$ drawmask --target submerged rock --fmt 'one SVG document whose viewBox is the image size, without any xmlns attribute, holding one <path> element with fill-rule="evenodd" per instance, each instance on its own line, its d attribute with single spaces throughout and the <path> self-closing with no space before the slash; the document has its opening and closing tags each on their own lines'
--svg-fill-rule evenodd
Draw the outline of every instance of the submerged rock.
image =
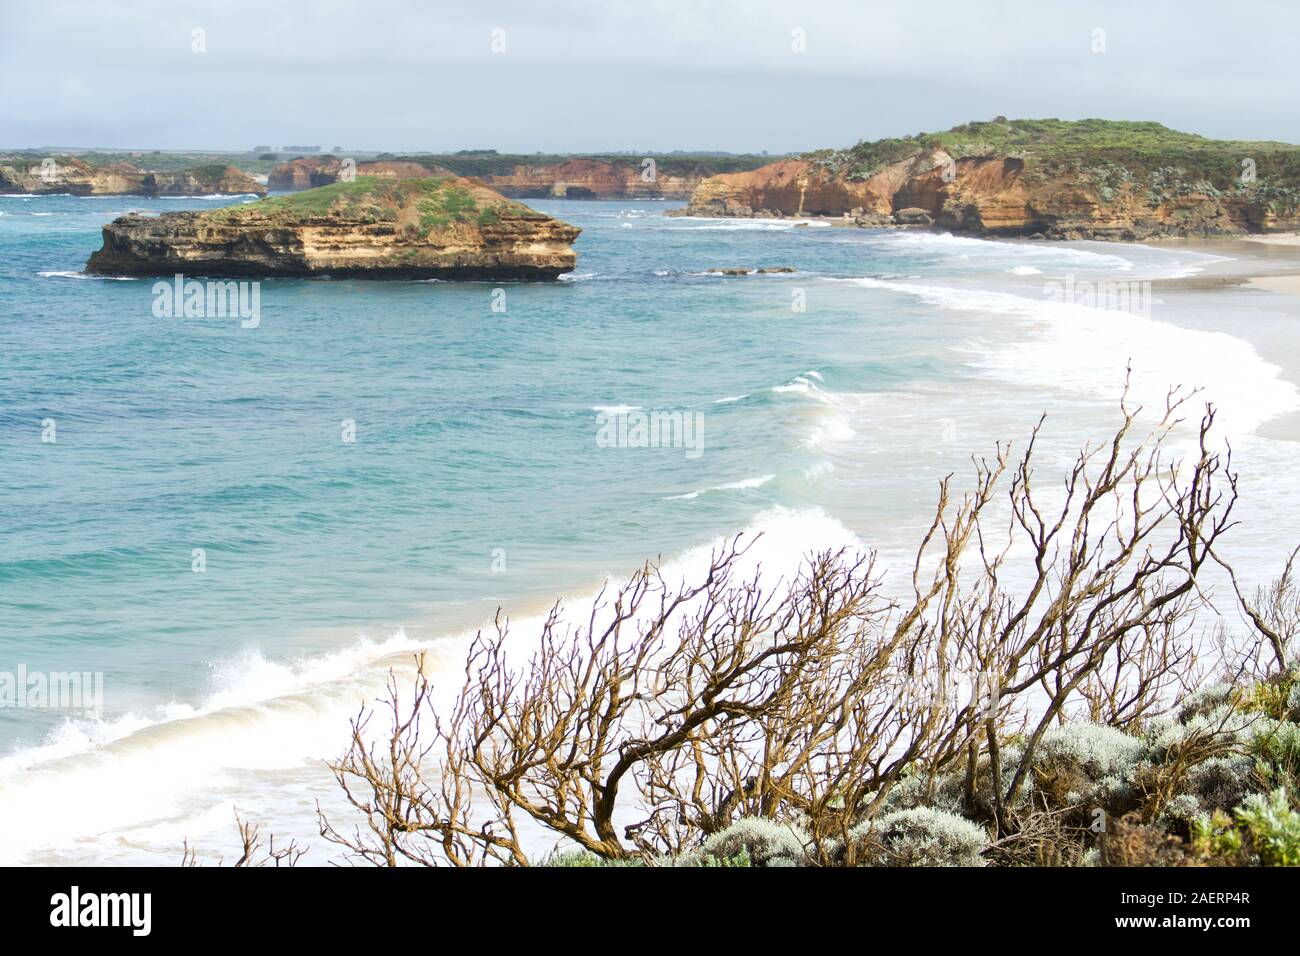
<svg viewBox="0 0 1300 956">
<path fill-rule="evenodd" d="M 576 257 L 571 246 L 581 230 L 508 199 L 476 182 L 451 176 L 398 180 L 367 176 L 294 194 L 211 211 L 169 213 L 154 217 L 132 214 L 118 218 L 103 228 L 104 246 L 92 255 L 85 268 L 89 273 L 132 276 L 185 274 L 235 277 L 322 276 L 401 279 L 552 280 L 574 268 Z"/>
<path fill-rule="evenodd" d="M 741 267 L 716 268 L 708 271 L 714 274 L 729 276 L 737 276 L 796 273 L 796 270 L 792 267 L 780 266 L 782 267 L 763 267 L 756 269 Z"/>
</svg>

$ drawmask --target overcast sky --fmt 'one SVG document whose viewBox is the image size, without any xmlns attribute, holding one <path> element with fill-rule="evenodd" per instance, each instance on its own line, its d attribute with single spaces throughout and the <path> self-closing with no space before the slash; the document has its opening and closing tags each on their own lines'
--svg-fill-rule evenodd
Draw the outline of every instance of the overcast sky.
<svg viewBox="0 0 1300 956">
<path fill-rule="evenodd" d="M 784 152 L 937 129 L 992 116 L 1144 119 L 1215 137 L 1300 141 L 1300 112 L 1294 75 L 1300 3 L 1251 0 L 1246 3 L 1029 0 L 803 0 L 297 0 L 290 2 L 151 0 L 2 0 L 0 18 L 0 147 L 243 148 L 317 143 L 329 149 L 560 151 L 711 149 Z"/>
</svg>

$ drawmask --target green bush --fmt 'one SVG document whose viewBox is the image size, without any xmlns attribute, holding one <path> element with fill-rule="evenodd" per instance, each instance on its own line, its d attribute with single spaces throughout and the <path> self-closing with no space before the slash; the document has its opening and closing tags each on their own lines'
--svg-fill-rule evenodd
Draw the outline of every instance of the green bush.
<svg viewBox="0 0 1300 956">
<path fill-rule="evenodd" d="M 1192 826 L 1193 848 L 1210 863 L 1258 864 L 1265 866 L 1300 866 L 1300 815 L 1291 806 L 1284 788 L 1278 788 L 1270 793 L 1250 795 L 1231 816 L 1221 811 L 1200 817 Z"/>
<path fill-rule="evenodd" d="M 1285 790 L 1279 788 L 1268 795 L 1258 794 L 1249 797 L 1236 812 L 1237 823 L 1247 830 L 1262 866 L 1300 866 L 1300 815 L 1290 805 Z"/>
</svg>

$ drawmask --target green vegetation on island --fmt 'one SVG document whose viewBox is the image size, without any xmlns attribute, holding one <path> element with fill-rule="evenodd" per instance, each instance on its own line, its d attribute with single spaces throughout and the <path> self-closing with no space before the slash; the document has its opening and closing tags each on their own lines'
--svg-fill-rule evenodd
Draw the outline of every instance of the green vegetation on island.
<svg viewBox="0 0 1300 956">
<path fill-rule="evenodd" d="M 1176 189 L 1213 196 L 1253 189 L 1273 189 L 1276 199 L 1296 200 L 1300 195 L 1300 146 L 1278 142 L 1217 140 L 1171 129 L 1155 122 L 1090 119 L 1071 121 L 1052 119 L 1008 120 L 999 116 L 996 120 L 965 123 L 946 131 L 862 142 L 846 149 L 826 149 L 806 153 L 803 157 L 826 171 L 854 181 L 865 180 L 888 165 L 940 148 L 957 160 L 975 157 L 1011 157 L 1025 160 L 1027 176 L 1079 175 L 1112 189 L 1136 179 L 1148 180 L 1153 200 Z"/>
<path fill-rule="evenodd" d="M 515 218 L 546 218 L 525 205 L 499 196 L 489 190 L 450 176 L 398 180 L 374 176 L 357 176 L 355 180 L 338 182 L 294 193 L 267 198 L 257 202 L 226 207 L 206 214 L 214 221 L 230 223 L 265 219 L 289 222 L 325 217 L 356 221 L 364 224 L 400 223 L 407 232 L 426 234 L 432 230 L 465 224 L 488 225 L 497 221 L 507 209 Z M 408 212 L 413 207 L 416 218 L 412 220 Z"/>
</svg>

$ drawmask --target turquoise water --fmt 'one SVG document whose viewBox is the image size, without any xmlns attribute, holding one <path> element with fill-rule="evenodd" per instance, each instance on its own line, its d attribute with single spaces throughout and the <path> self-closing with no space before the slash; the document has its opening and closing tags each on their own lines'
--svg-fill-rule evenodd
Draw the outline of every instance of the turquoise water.
<svg viewBox="0 0 1300 956">
<path fill-rule="evenodd" d="M 262 707 L 291 693 L 306 698 L 382 658 L 353 651 L 358 638 L 437 637 L 489 620 L 497 605 L 529 609 L 565 593 L 589 593 L 604 577 L 747 528 L 768 527 L 774 555 L 797 555 L 845 535 L 901 554 L 926 520 L 938 479 L 999 438 L 1022 435 L 1045 409 L 1085 429 L 1107 421 L 1126 356 L 1154 350 L 1153 384 L 1192 365 L 1236 398 L 1247 431 L 1295 399 L 1249 348 L 1208 353 L 1203 340 L 1151 349 L 1169 330 L 1155 321 L 1057 315 L 1042 300 L 1052 276 L 1185 275 L 1210 260 L 1190 252 L 1095 244 L 1008 243 L 808 225 L 667 218 L 664 203 L 536 201 L 535 207 L 582 227 L 576 273 L 552 285 L 270 280 L 261 284 L 258 327 L 227 319 L 156 319 L 152 281 L 92 279 L 78 274 L 106 221 L 130 208 L 153 212 L 242 201 L 0 197 L 0 213 L 0 669 L 103 671 L 105 712 L 95 721 L 53 710 L 0 709 L 0 756 L 8 760 L 0 802 L 19 807 L 74 762 L 81 789 L 118 781 L 148 777 L 148 760 L 171 760 L 159 739 L 195 751 L 204 720 L 233 706 Z M 598 416 L 622 410 L 697 413 L 703 424 L 701 455 L 680 448 L 601 448 Z M 315 746 L 283 744 L 254 762 L 258 771 L 290 775 L 258 782 L 262 809 L 292 790 L 300 803 L 324 785 Z M 199 820 L 221 802 L 195 785 L 133 815 L 128 809 L 86 825 L 85 840 L 156 820 Z M 194 780 L 219 772 L 234 795 L 251 793 L 248 779 L 229 780 L 231 755 L 216 747 Z M 796 273 L 724 277 L 709 269 L 791 267 Z M 25 850 L 58 841 L 37 827 Z M 343 441 L 344 420 L 355 421 L 356 442 Z M 54 421 L 56 441 L 41 441 L 45 421 Z M 1074 448 L 1074 430 L 1061 437 L 1061 455 Z M 193 571 L 195 549 L 202 549 L 207 570 Z"/>
<path fill-rule="evenodd" d="M 815 367 L 836 387 L 859 390 L 944 372 L 942 358 L 922 343 L 877 338 L 869 352 L 834 332 L 843 315 L 833 310 L 792 313 L 789 279 L 722 279 L 689 274 L 713 266 L 800 264 L 809 245 L 787 231 L 753 234 L 754 244 L 738 247 L 731 232 L 620 227 L 651 221 L 606 204 L 543 204 L 584 228 L 576 282 L 506 286 L 505 312 L 492 312 L 492 285 L 268 280 L 261 288 L 261 325 L 246 330 L 230 319 L 155 319 L 151 281 L 103 281 L 40 273 L 76 272 L 123 200 L 2 200 L 0 292 L 8 314 L 1 331 L 6 545 L 0 565 L 0 601 L 9 609 L 0 660 L 23 654 L 30 668 L 104 671 L 112 705 L 137 708 L 203 690 L 207 659 L 247 645 L 289 655 L 319 646 L 315 631 L 410 622 L 427 608 L 553 588 L 741 524 L 757 506 L 799 494 L 801 407 L 767 390 Z M 596 407 L 704 411 L 704 454 L 689 460 L 682 450 L 598 448 Z M 756 466 L 780 480 L 748 492 L 704 495 L 687 506 L 664 498 L 754 476 Z M 848 275 L 863 268 L 852 246 L 818 245 Z M 206 551 L 206 574 L 191 570 L 193 548 Z M 343 419 L 356 421 L 356 443 L 342 442 Z M 55 421 L 56 443 L 40 441 L 44 419 Z M 177 202 L 132 202 L 141 209 L 175 208 Z"/>
</svg>

